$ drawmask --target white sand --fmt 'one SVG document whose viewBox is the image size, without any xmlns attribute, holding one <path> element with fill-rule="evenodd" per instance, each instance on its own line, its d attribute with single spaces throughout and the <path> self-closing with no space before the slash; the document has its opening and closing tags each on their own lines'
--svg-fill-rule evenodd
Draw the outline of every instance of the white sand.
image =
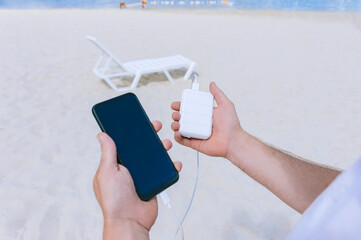
<svg viewBox="0 0 361 240">
<path fill-rule="evenodd" d="M 89 34 L 98 38 L 122 60 L 130 60 L 171 55 L 179 53 L 196 61 L 202 89 L 207 89 L 208 82 L 215 80 L 235 103 L 243 126 L 249 132 L 274 145 L 315 161 L 342 168 L 349 167 L 361 153 L 361 84 L 361 18 L 359 13 L 295 13 L 228 11 L 129 11 L 107 10 L 42 10 L 12 11 L 0 10 L 0 110 L 0 187 L 0 239 L 101 239 L 102 217 L 92 191 L 92 178 L 98 165 L 100 153 L 96 135 L 99 129 L 91 114 L 92 104 L 118 95 L 92 74 L 91 70 L 99 52 L 83 37 Z M 187 239 L 284 239 L 301 216 L 224 159 L 216 159 L 202 155 L 199 187 L 190 213 L 184 225 Z M 182 89 L 191 85 L 180 78 L 172 85 L 163 76 L 155 75 L 142 79 L 143 85 L 135 90 L 151 119 L 160 119 L 165 125 L 160 134 L 162 138 L 172 138 L 170 102 L 180 98 Z M 183 160 L 184 166 L 179 182 L 169 190 L 176 211 L 180 214 L 185 210 L 192 190 L 195 174 L 195 152 L 176 143 L 170 153 L 173 160 Z M 152 239 L 170 239 L 176 226 L 170 212 L 161 205 L 158 219 L 151 233 Z M 162 81 L 152 82 L 144 86 L 145 81 L 158 76 Z"/>
</svg>

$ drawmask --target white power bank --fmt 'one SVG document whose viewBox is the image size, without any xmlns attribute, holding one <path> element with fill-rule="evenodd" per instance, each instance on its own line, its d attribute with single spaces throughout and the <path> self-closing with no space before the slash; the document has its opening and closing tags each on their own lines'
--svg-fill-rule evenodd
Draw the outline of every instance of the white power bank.
<svg viewBox="0 0 361 240">
<path fill-rule="evenodd" d="M 202 139 L 207 139 L 211 136 L 212 132 L 212 120 L 214 103 L 214 99 L 212 94 L 205 92 L 197 90 L 190 89 L 186 89 L 182 91 L 182 96 L 180 110 L 180 127 L 179 131 L 183 137 Z"/>
</svg>

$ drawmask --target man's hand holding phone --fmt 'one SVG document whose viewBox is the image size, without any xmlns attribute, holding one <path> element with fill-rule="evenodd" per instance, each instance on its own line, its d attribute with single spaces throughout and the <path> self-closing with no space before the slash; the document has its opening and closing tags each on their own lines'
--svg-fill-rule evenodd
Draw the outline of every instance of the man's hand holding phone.
<svg viewBox="0 0 361 240">
<path fill-rule="evenodd" d="M 102 210 L 104 218 L 104 224 L 103 239 L 115 239 L 120 237 L 123 239 L 149 239 L 149 231 L 157 218 L 158 210 L 158 205 L 155 197 L 149 201 L 142 201 L 137 195 L 132 178 L 127 168 L 117 163 L 117 156 L 116 147 L 112 139 L 105 133 L 98 133 L 98 139 L 101 145 L 101 158 L 99 166 L 93 181 L 94 192 L 97 200 Z M 171 141 L 167 139 L 161 141 L 167 151 L 172 147 Z M 157 121 L 152 122 L 154 129 L 158 132 L 162 127 L 161 122 Z M 174 164 L 177 170 L 180 171 L 182 167 L 181 162 L 175 161 Z"/>
</svg>

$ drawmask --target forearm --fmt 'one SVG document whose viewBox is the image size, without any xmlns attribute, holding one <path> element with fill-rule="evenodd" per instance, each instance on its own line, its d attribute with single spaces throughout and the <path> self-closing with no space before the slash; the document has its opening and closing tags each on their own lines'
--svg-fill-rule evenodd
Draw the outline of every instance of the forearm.
<svg viewBox="0 0 361 240">
<path fill-rule="evenodd" d="M 129 220 L 114 221 L 104 220 L 103 240 L 114 240 L 118 239 L 127 240 L 149 240 L 149 234 L 148 230 L 147 230 L 139 224 L 133 221 Z"/>
<path fill-rule="evenodd" d="M 290 155 L 267 145 L 250 135 L 244 134 L 234 141 L 227 156 L 229 160 L 258 182 L 267 188 L 283 201 L 297 211 L 303 213 L 308 207 L 317 197 L 341 172 L 337 170 L 315 164 Z"/>
</svg>

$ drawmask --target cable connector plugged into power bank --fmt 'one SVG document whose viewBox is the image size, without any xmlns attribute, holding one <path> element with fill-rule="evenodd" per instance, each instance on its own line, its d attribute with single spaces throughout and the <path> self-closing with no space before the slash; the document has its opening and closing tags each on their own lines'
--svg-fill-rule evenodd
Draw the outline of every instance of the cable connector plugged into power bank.
<svg viewBox="0 0 361 240">
<path fill-rule="evenodd" d="M 213 95 L 208 92 L 199 91 L 199 84 L 197 81 L 197 75 L 193 75 L 192 85 L 192 89 L 187 89 L 183 90 L 182 95 L 180 110 L 180 127 L 179 131 L 183 137 L 202 139 L 207 139 L 211 136 L 212 132 L 212 118 L 213 114 L 214 100 Z"/>
<path fill-rule="evenodd" d="M 197 80 L 198 79 L 198 75 L 197 74 L 193 74 L 192 77 L 192 90 L 199 90 L 199 84 Z"/>
</svg>

